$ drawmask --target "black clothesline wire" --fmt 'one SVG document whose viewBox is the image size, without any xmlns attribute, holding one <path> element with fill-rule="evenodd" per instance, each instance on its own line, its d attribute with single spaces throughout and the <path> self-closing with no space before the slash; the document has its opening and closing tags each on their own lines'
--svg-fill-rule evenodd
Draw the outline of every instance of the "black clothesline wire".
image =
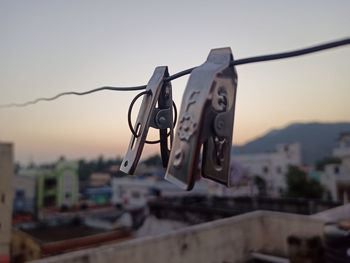
<svg viewBox="0 0 350 263">
<path fill-rule="evenodd" d="M 297 50 L 284 52 L 273 54 L 267 55 L 257 56 L 235 60 L 231 64 L 231 66 L 235 66 L 253 63 L 270 61 L 288 58 L 304 55 L 338 47 L 348 45 L 350 44 L 350 38 L 344 38 L 346 39 L 339 40 L 317 45 L 310 47 Z M 82 96 L 105 90 L 116 91 L 133 91 L 144 90 L 148 85 L 139 85 L 141 86 L 125 87 L 117 87 L 105 86 L 87 91 L 83 92 L 77 92 L 73 91 L 60 93 L 52 97 L 45 97 L 39 98 L 23 103 L 14 103 L 4 104 L 0 105 L 0 109 L 3 108 L 24 107 L 35 104 L 42 101 L 52 101 L 57 99 L 63 96 L 72 95 Z M 165 79 L 165 81 L 171 81 L 189 74 L 197 67 L 193 67 L 172 75 Z"/>
</svg>

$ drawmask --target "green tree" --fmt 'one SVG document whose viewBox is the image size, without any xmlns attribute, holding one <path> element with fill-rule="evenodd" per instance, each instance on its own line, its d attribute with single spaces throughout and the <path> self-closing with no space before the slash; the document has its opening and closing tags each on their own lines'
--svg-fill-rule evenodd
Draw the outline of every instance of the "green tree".
<svg viewBox="0 0 350 263">
<path fill-rule="evenodd" d="M 87 181 L 89 178 L 90 174 L 92 171 L 92 170 L 89 166 L 89 165 L 86 161 L 82 159 L 83 160 L 79 160 L 78 165 L 78 169 L 79 179 L 82 181 Z"/>
<path fill-rule="evenodd" d="M 154 155 L 144 160 L 143 163 L 147 165 L 148 166 L 162 166 L 162 161 L 160 155 Z"/>
<path fill-rule="evenodd" d="M 97 172 L 104 172 L 106 168 L 105 166 L 105 162 L 103 157 L 104 156 L 100 155 L 97 160 L 96 163 L 96 168 L 95 168 Z"/>
<path fill-rule="evenodd" d="M 287 197 L 296 198 L 319 199 L 320 199 L 324 196 L 325 190 L 319 182 L 312 178 L 309 178 L 305 172 L 294 166 L 290 166 L 287 175 L 286 173 L 287 188 L 286 195 Z"/>
</svg>

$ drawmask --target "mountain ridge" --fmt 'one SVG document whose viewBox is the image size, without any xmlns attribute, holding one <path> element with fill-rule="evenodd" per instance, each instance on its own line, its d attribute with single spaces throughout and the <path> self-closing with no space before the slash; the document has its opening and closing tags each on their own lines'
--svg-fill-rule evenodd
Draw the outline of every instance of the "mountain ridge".
<svg viewBox="0 0 350 263">
<path fill-rule="evenodd" d="M 302 158 L 303 163 L 308 165 L 312 164 L 321 159 L 332 155 L 333 148 L 336 147 L 339 135 L 344 132 L 350 132 L 350 122 L 339 122 L 333 123 L 329 122 L 295 122 L 297 123 L 292 123 L 284 127 L 276 129 L 277 128 L 272 129 L 264 134 L 250 141 L 243 145 L 233 145 L 233 154 L 246 153 L 257 153 L 270 152 L 274 151 L 277 144 L 284 143 L 293 143 L 298 142 L 301 144 Z"/>
</svg>

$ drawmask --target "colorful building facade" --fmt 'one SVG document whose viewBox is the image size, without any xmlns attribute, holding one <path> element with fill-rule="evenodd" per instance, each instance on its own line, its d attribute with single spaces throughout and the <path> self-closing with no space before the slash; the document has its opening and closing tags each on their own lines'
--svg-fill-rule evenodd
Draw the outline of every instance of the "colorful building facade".
<svg viewBox="0 0 350 263">
<path fill-rule="evenodd" d="M 78 167 L 76 163 L 72 162 L 68 162 L 64 161 L 57 164 L 54 169 L 42 169 L 38 171 L 37 178 L 37 205 L 38 209 L 44 208 L 59 207 L 70 207 L 78 203 L 79 197 L 79 180 L 77 171 Z"/>
</svg>

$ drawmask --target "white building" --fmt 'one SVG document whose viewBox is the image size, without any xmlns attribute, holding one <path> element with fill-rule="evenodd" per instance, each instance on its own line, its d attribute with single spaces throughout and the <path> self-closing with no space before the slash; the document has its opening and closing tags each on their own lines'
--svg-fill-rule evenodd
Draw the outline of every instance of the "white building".
<svg viewBox="0 0 350 263">
<path fill-rule="evenodd" d="M 336 157 L 340 158 L 342 161 L 342 163 L 348 170 L 350 166 L 350 131 L 349 133 L 345 133 L 341 134 L 339 139 L 338 146 L 338 147 L 333 150 L 333 156 Z"/>
<path fill-rule="evenodd" d="M 321 177 L 321 182 L 330 192 L 333 200 L 338 200 L 347 203 L 350 201 L 350 133 L 341 134 L 338 143 L 338 147 L 333 150 L 333 156 L 339 158 L 342 162 L 339 164 L 329 164 L 325 166 L 325 170 Z"/>
<path fill-rule="evenodd" d="M 278 196 L 282 190 L 286 188 L 285 176 L 289 166 L 301 166 L 302 163 L 301 158 L 301 147 L 299 143 L 295 143 L 291 144 L 280 144 L 276 146 L 276 151 L 268 153 L 240 154 L 233 154 L 231 157 L 232 166 L 231 179 L 234 185 L 239 185 L 242 177 L 246 180 L 247 177 L 253 178 L 255 176 L 259 176 L 265 180 L 267 188 L 267 194 L 273 196 Z M 234 167 L 238 165 L 238 169 Z"/>
<path fill-rule="evenodd" d="M 145 206 L 149 198 L 151 198 L 157 195 L 166 196 L 175 196 L 189 194 L 208 194 L 208 186 L 205 182 L 201 180 L 196 182 L 193 191 L 185 191 L 174 185 L 164 180 L 144 179 L 122 178 L 112 178 L 112 204 L 122 204 L 128 206 L 136 207 Z"/>
<path fill-rule="evenodd" d="M 9 262 L 9 257 L 8 259 L 10 249 L 9 247 L 11 238 L 12 224 L 12 183 L 14 171 L 13 156 L 13 145 L 8 143 L 0 143 L 0 261 L 5 262 Z"/>
</svg>

